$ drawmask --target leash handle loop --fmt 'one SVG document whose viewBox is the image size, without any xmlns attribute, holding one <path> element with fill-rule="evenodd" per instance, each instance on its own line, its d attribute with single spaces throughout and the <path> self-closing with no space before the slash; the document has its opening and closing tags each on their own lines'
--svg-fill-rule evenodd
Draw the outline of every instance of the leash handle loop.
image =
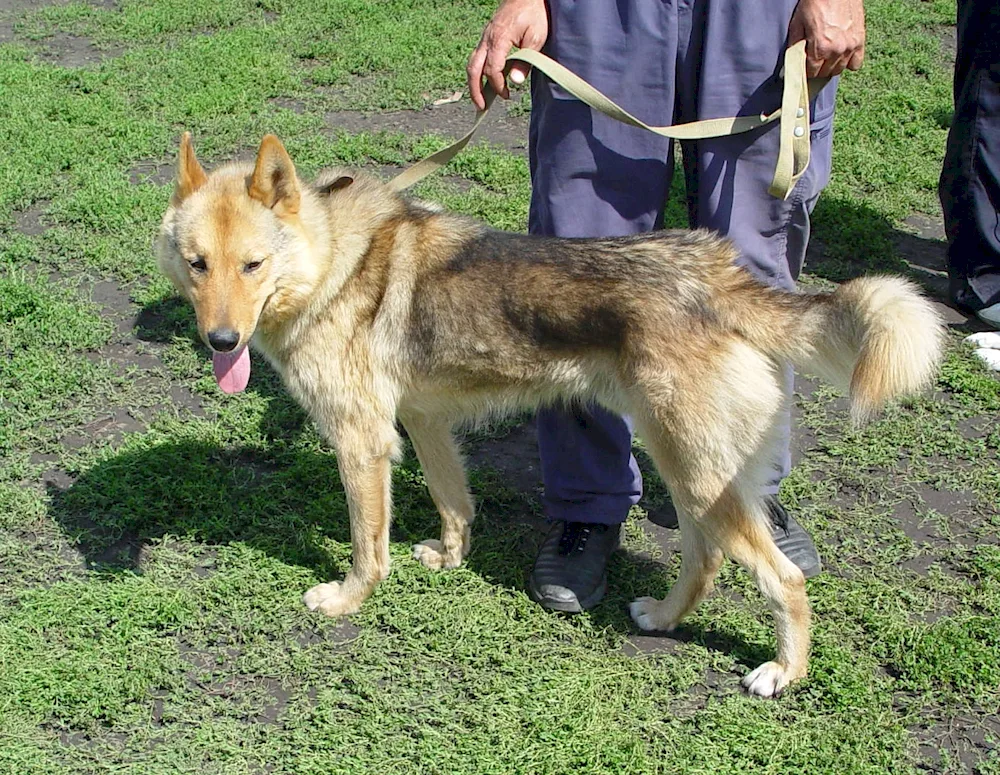
<svg viewBox="0 0 1000 775">
<path fill-rule="evenodd" d="M 521 61 L 538 69 L 573 96 L 595 109 L 619 121 L 672 139 L 687 140 L 721 137 L 748 132 L 780 120 L 780 148 L 774 176 L 768 193 L 785 200 L 807 167 L 809 160 L 809 101 L 830 79 L 807 79 L 805 72 L 805 41 L 801 41 L 786 49 L 784 60 L 784 83 L 781 107 L 769 114 L 708 119 L 679 125 L 658 127 L 649 125 L 629 113 L 574 73 L 541 52 L 525 49 L 510 53 L 506 62 Z M 484 89 L 485 108 L 478 113 L 470 131 L 453 144 L 433 154 L 401 173 L 388 184 L 393 191 L 404 190 L 446 164 L 465 147 L 477 131 L 497 94 L 488 83 Z"/>
</svg>

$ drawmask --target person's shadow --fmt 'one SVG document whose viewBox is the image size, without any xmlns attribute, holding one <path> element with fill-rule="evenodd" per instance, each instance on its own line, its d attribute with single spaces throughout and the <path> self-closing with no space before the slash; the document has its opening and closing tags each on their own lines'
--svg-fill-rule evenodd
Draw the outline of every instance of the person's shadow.
<svg viewBox="0 0 1000 775">
<path fill-rule="evenodd" d="M 897 274 L 910 278 L 936 306 L 948 327 L 960 333 L 969 333 L 987 328 L 979 319 L 956 308 L 950 298 L 945 237 L 942 224 L 935 218 L 916 213 L 905 221 L 906 230 L 897 228 L 881 214 L 866 205 L 830 196 L 822 196 L 812 215 L 812 237 L 809 243 L 804 271 L 816 277 L 835 282 L 841 282 L 866 274 Z"/>
</svg>

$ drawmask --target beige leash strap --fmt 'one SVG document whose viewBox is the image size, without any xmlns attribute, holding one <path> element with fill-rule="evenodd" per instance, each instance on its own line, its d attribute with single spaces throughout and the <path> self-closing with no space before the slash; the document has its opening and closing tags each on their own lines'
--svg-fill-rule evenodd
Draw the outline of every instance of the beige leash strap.
<svg viewBox="0 0 1000 775">
<path fill-rule="evenodd" d="M 538 69 L 571 94 L 593 108 L 619 121 L 672 139 L 688 140 L 727 136 L 751 131 L 780 119 L 780 147 L 774 177 L 768 193 L 785 200 L 809 163 L 809 101 L 829 79 L 807 79 L 805 72 L 805 40 L 788 47 L 785 53 L 783 98 L 781 107 L 770 114 L 712 119 L 665 127 L 650 126 L 633 116 L 574 73 L 540 52 L 523 49 L 509 55 L 506 61 L 522 61 Z M 397 191 L 404 190 L 446 164 L 466 146 L 480 126 L 496 95 L 488 83 L 484 89 L 485 109 L 479 112 L 470 131 L 456 142 L 419 162 L 389 182 L 390 188 Z"/>
</svg>

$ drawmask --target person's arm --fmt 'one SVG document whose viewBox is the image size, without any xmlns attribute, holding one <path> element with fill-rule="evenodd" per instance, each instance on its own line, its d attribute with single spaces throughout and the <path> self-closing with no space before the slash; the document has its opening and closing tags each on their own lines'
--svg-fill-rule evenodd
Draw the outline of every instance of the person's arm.
<svg viewBox="0 0 1000 775">
<path fill-rule="evenodd" d="M 858 70 L 863 63 L 865 42 L 865 20 L 862 0 L 800 0 L 792 16 L 789 26 L 789 45 L 806 39 L 807 77 L 826 77 L 840 74 L 845 69 Z"/>
<path fill-rule="evenodd" d="M 498 95 L 505 99 L 510 98 L 503 73 L 506 58 L 513 47 L 540 50 L 548 37 L 548 20 L 545 0 L 504 0 L 501 4 L 484 30 L 480 42 L 470 57 L 467 68 L 469 93 L 477 108 L 482 109 L 485 105 L 483 94 L 483 77 L 491 84 Z M 523 63 L 515 63 L 511 69 L 511 80 L 515 83 L 522 83 L 531 66 Z"/>
</svg>

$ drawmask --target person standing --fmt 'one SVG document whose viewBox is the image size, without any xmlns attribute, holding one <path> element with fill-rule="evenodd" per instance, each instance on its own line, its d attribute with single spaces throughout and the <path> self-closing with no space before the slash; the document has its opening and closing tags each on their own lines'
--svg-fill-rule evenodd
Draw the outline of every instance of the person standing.
<svg viewBox="0 0 1000 775">
<path fill-rule="evenodd" d="M 939 189 L 948 242 L 947 263 L 952 301 L 965 312 L 976 316 L 995 331 L 1000 328 L 1000 157 L 1000 4 L 986 0 L 957 0 L 957 46 L 954 76 L 954 116 L 948 136 Z M 1000 371 L 1000 333 L 980 333 L 969 338 L 978 346 L 977 355 L 991 368 Z"/>
<path fill-rule="evenodd" d="M 504 0 L 488 24 L 467 65 L 470 96 L 482 108 L 484 78 L 504 98 L 509 96 L 503 73 L 505 58 L 513 46 L 541 50 L 589 82 L 628 111 L 654 126 L 774 110 L 781 103 L 780 69 L 786 47 L 806 39 L 807 75 L 824 77 L 860 67 L 864 56 L 864 14 L 861 0 L 623 0 L 595 3 L 555 0 Z M 571 97 L 541 73 L 532 75 L 529 159 L 532 181 L 529 232 L 564 237 L 624 236 L 659 228 L 674 170 L 672 141 L 612 120 Z M 579 611 L 596 605 L 607 591 L 607 561 L 618 544 L 621 523 L 641 495 L 641 478 L 631 450 L 631 423 L 597 406 L 545 409 L 538 414 L 538 439 L 544 485 L 543 503 L 551 524 L 528 583 L 531 597 L 550 610 Z M 836 78 L 820 91 L 812 105 L 811 164 L 786 201 L 767 194 L 779 150 L 777 124 L 738 136 L 684 142 L 683 158 L 690 226 L 713 229 L 733 239 L 746 267 L 764 283 L 792 290 L 802 265 L 809 236 L 809 214 L 829 177 Z M 820 558 L 808 534 L 777 502 L 778 485 L 790 466 L 788 412 L 779 423 L 781 458 L 775 462 L 767 489 L 777 545 L 808 577 L 820 572 Z M 510 76 L 516 82 L 524 78 L 528 67 L 516 62 Z M 789 368 L 784 376 L 789 392 L 793 378 Z"/>
</svg>

